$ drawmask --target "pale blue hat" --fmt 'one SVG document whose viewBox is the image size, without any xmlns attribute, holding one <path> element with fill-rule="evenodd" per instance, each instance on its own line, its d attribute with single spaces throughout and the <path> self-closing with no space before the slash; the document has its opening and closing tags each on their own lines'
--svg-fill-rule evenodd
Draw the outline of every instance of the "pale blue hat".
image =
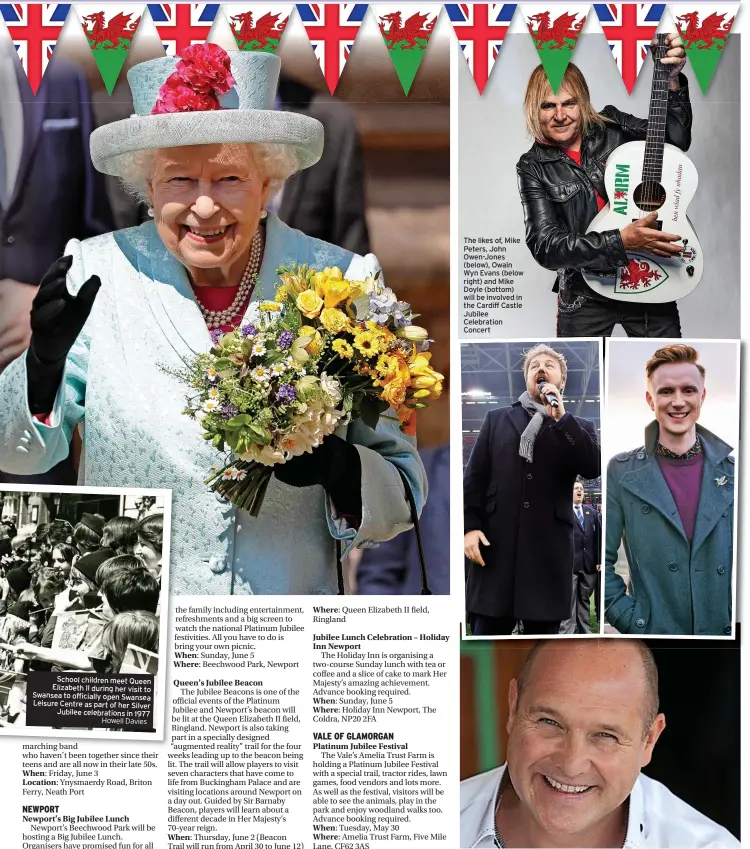
<svg viewBox="0 0 750 849">
<path fill-rule="evenodd" d="M 219 98 L 220 110 L 152 114 L 162 85 L 176 69 L 180 59 L 176 57 L 160 58 L 136 64 L 127 74 L 132 93 L 135 112 L 130 118 L 109 123 L 94 130 L 89 141 L 93 167 L 106 174 L 121 176 L 127 169 L 129 155 L 136 151 L 192 145 L 224 143 L 281 143 L 295 149 L 300 169 L 309 167 L 319 160 L 323 149 L 323 125 L 309 116 L 274 109 L 277 86 L 281 61 L 272 53 L 228 50 L 235 86 Z"/>
</svg>

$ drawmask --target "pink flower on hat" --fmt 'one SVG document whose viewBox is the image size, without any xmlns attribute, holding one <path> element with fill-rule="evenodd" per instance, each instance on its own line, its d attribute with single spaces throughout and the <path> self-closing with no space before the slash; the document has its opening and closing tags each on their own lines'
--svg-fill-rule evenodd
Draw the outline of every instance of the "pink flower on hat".
<svg viewBox="0 0 750 849">
<path fill-rule="evenodd" d="M 177 67 L 177 72 L 189 87 L 204 93 L 224 94 L 228 92 L 235 83 L 231 70 L 229 53 L 218 45 L 209 43 L 190 45 L 181 52 L 181 60 Z"/>
<path fill-rule="evenodd" d="M 162 86 L 159 91 L 159 97 L 151 114 L 159 114 L 179 112 L 189 112 L 218 110 L 220 106 L 216 97 L 196 91 L 186 85 L 177 74 L 172 74 Z"/>
<path fill-rule="evenodd" d="M 218 45 L 210 43 L 190 45 L 182 51 L 176 70 L 169 76 L 159 90 L 159 95 L 151 114 L 160 114 L 178 112 L 207 111 L 220 109 L 219 96 L 228 92 L 236 84 L 231 72 L 229 54 Z"/>
</svg>

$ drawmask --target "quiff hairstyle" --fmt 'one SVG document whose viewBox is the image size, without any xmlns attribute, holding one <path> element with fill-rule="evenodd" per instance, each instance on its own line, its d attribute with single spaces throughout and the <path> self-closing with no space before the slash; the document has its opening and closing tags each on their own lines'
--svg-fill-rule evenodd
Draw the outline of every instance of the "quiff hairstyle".
<svg viewBox="0 0 750 849">
<path fill-rule="evenodd" d="M 544 343 L 540 343 L 524 353 L 523 370 L 524 380 L 526 381 L 528 376 L 529 366 L 533 358 L 539 355 L 547 354 L 553 357 L 559 362 L 561 370 L 562 382 L 560 389 L 561 393 L 564 388 L 567 380 L 567 365 L 566 358 L 560 353 Z"/>
<path fill-rule="evenodd" d="M 653 655 L 649 647 L 643 642 L 639 640 L 632 640 L 627 643 L 636 649 L 643 667 L 645 696 L 642 707 L 644 718 L 644 738 L 648 733 L 659 712 L 659 694 L 658 669 Z M 545 647 L 550 647 L 552 641 L 546 640 L 537 640 L 527 655 L 516 679 L 517 685 L 518 700 L 520 701 L 521 695 L 530 682 L 534 663 L 536 658 Z M 598 639 L 597 643 L 601 648 L 608 647 L 623 641 L 613 641 L 605 639 Z M 587 644 L 592 641 L 587 639 Z M 553 643 L 550 648 L 555 648 Z"/>
<path fill-rule="evenodd" d="M 655 371 L 662 365 L 676 363 L 686 363 L 695 365 L 702 377 L 705 378 L 705 367 L 698 362 L 699 354 L 697 350 L 685 344 L 673 344 L 657 349 L 646 364 L 646 372 L 647 380 L 650 381 Z"/>
<path fill-rule="evenodd" d="M 540 109 L 543 102 L 553 95 L 552 89 L 543 66 L 539 64 L 534 70 L 529 79 L 524 99 L 524 113 L 528 133 L 535 139 L 544 139 L 539 117 Z M 589 89 L 585 79 L 579 68 L 572 61 L 568 66 L 564 74 L 558 90 L 564 87 L 568 89 L 578 102 L 581 110 L 581 131 L 584 136 L 591 125 L 602 127 L 607 123 L 607 119 L 596 111 L 591 104 Z"/>
</svg>

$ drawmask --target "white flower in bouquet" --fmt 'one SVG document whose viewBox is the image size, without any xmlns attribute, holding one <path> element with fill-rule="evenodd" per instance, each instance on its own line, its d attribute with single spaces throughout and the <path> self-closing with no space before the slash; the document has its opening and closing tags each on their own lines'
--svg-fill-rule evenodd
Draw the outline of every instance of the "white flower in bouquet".
<svg viewBox="0 0 750 849">
<path fill-rule="evenodd" d="M 256 381 L 260 383 L 266 383 L 270 382 L 271 376 L 270 370 L 262 366 L 257 366 L 250 371 L 252 378 Z"/>
<path fill-rule="evenodd" d="M 322 389 L 330 398 L 333 404 L 337 404 L 341 401 L 343 396 L 340 381 L 333 377 L 326 374 L 326 372 L 323 372 L 320 377 L 320 384 Z"/>
<path fill-rule="evenodd" d="M 283 450 L 273 445 L 255 445 L 246 453 L 239 456 L 241 460 L 258 462 L 265 466 L 273 466 L 285 462 L 286 456 Z"/>
</svg>

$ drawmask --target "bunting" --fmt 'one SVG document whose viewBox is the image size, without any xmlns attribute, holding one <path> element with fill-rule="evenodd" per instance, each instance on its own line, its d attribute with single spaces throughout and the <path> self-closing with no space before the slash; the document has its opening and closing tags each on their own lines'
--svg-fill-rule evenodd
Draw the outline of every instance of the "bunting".
<svg viewBox="0 0 750 849">
<path fill-rule="evenodd" d="M 0 3 L 0 15 L 7 28 L 33 92 L 37 92 L 71 7 L 81 24 L 109 94 L 114 89 L 142 15 L 147 8 L 167 55 L 174 55 L 191 44 L 206 42 L 220 9 L 225 16 L 238 49 L 277 52 L 292 11 L 296 8 L 331 93 L 335 91 L 368 9 L 367 3 L 278 4 L 274 3 L 125 3 L 102 1 L 78 3 Z M 583 28 L 591 6 L 561 1 L 544 4 L 521 4 L 520 11 L 515 3 L 449 3 L 444 6 L 478 90 L 483 94 L 516 11 L 522 14 L 552 88 L 556 93 Z M 652 41 L 662 19 L 665 3 L 593 3 L 593 8 L 628 93 L 632 92 Z M 396 4 L 374 4 L 373 12 L 404 93 L 409 94 L 443 5 L 410 1 Z M 683 40 L 687 56 L 702 91 L 706 93 L 718 65 L 740 4 L 679 3 L 669 7 Z"/>
<path fill-rule="evenodd" d="M 729 5 L 723 4 L 710 5 L 698 4 L 682 4 L 671 6 L 671 12 L 683 41 L 689 62 L 703 93 L 707 91 L 725 46 L 740 4 Z"/>
<path fill-rule="evenodd" d="M 111 94 L 127 57 L 127 54 L 144 10 L 144 4 L 110 4 L 102 1 L 98 3 L 75 4 L 74 8 L 78 16 L 107 90 Z"/>
<path fill-rule="evenodd" d="M 325 77 L 329 90 L 333 94 L 338 84 L 341 73 L 352 49 L 367 10 L 367 3 L 322 3 L 320 4 L 296 4 L 296 8 Z"/>
<path fill-rule="evenodd" d="M 268 4 L 234 4 L 224 7 L 238 49 L 276 53 L 293 8 L 291 5 Z"/>
<path fill-rule="evenodd" d="M 628 93 L 632 91 L 645 58 L 649 55 L 651 43 L 661 19 L 666 4 L 632 3 L 611 3 L 607 4 L 594 4 L 594 9 L 599 20 Z"/>
<path fill-rule="evenodd" d="M 460 46 L 478 89 L 479 93 L 483 93 L 516 9 L 516 4 L 504 3 L 463 3 L 445 5 L 446 11 L 452 23 Z"/>
<path fill-rule="evenodd" d="M 522 5 L 521 9 L 553 92 L 557 92 L 586 20 L 589 5 L 561 3 L 554 5 Z"/>
<path fill-rule="evenodd" d="M 6 25 L 34 94 L 36 94 L 70 8 L 70 4 L 44 3 L 8 3 L 0 5 L 0 13 Z"/>
<path fill-rule="evenodd" d="M 192 44 L 206 42 L 220 6 L 219 4 L 196 3 L 182 3 L 158 4 L 147 4 L 147 8 L 167 55 L 173 56 Z"/>
<path fill-rule="evenodd" d="M 429 42 L 432 33 L 442 8 L 441 4 L 430 4 L 411 3 L 398 5 L 388 4 L 379 4 L 373 7 L 379 27 L 403 90 L 408 95 Z"/>
</svg>

